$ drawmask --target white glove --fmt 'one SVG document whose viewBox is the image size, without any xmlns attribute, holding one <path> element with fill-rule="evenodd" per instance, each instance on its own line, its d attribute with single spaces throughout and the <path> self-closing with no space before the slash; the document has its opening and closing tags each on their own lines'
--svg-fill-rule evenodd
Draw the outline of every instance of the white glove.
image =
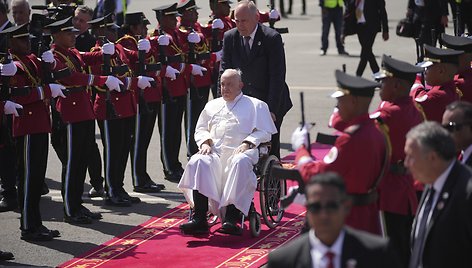
<svg viewBox="0 0 472 268">
<path fill-rule="evenodd" d="M 207 71 L 207 69 L 199 65 L 195 64 L 191 64 L 192 68 L 192 75 L 197 76 L 203 76 L 203 72 L 206 71 Z"/>
<path fill-rule="evenodd" d="M 144 89 L 150 87 L 151 87 L 151 83 L 149 83 L 154 81 L 154 79 L 153 78 L 145 76 L 138 76 L 138 82 L 137 84 L 140 89 Z"/>
<path fill-rule="evenodd" d="M 19 115 L 17 109 L 23 109 L 23 106 L 14 102 L 10 101 L 6 101 L 4 105 L 4 113 L 7 114 L 12 114 L 16 116 L 17 118 Z"/>
<path fill-rule="evenodd" d="M 52 51 L 51 50 L 47 50 L 49 51 L 45 51 L 41 56 L 41 59 L 45 62 L 53 64 L 55 63 L 55 59 Z"/>
<path fill-rule="evenodd" d="M 177 76 L 177 74 L 181 74 L 180 73 L 177 69 L 172 68 L 174 67 L 168 66 L 167 66 L 166 70 L 165 77 L 172 79 L 170 80 L 175 80 Z"/>
<path fill-rule="evenodd" d="M 115 47 L 114 43 L 108 42 L 110 43 L 106 43 L 102 46 L 102 50 L 104 54 L 111 55 L 115 54 Z"/>
<path fill-rule="evenodd" d="M 170 40 L 168 36 L 166 35 L 160 35 L 158 38 L 158 42 L 160 46 L 168 46 L 170 44 Z"/>
<path fill-rule="evenodd" d="M 223 29 L 224 27 L 224 25 L 221 19 L 215 19 L 214 21 L 213 19 L 212 25 L 212 29 Z"/>
<path fill-rule="evenodd" d="M 215 51 L 216 61 L 217 62 L 221 61 L 223 54 L 222 48 L 221 50 L 220 50 L 216 52 Z"/>
<path fill-rule="evenodd" d="M 188 36 L 187 38 L 188 42 L 192 43 L 196 44 L 194 43 L 198 43 L 202 40 L 201 39 L 199 34 L 195 32 L 191 32 Z"/>
<path fill-rule="evenodd" d="M 150 51 L 151 47 L 150 43 L 148 39 L 140 39 L 138 42 L 138 50 L 145 50 L 146 54 L 147 53 Z"/>
<path fill-rule="evenodd" d="M 295 151 L 296 150 L 303 145 L 306 147 L 308 147 L 308 129 L 306 125 L 303 127 L 297 127 L 297 128 L 292 134 L 291 139 L 292 147 Z"/>
<path fill-rule="evenodd" d="M 15 75 L 17 71 L 17 66 L 13 63 L 15 62 L 11 62 L 7 64 L 0 64 L 1 71 L 1 75 L 4 76 L 13 76 Z"/>
<path fill-rule="evenodd" d="M 108 76 L 106 81 L 105 83 L 109 90 L 113 90 L 119 92 L 121 91 L 120 86 L 121 85 L 123 85 L 123 82 L 117 78 L 113 76 Z"/>
<path fill-rule="evenodd" d="M 279 13 L 276 9 L 272 9 L 269 13 L 269 19 L 271 19 L 276 20 L 280 18 L 280 14 Z"/>
<path fill-rule="evenodd" d="M 62 90 L 67 89 L 62 85 L 54 83 L 50 83 L 49 86 L 51 90 L 51 94 L 53 98 L 60 97 L 65 98 L 67 97 L 63 94 Z"/>
</svg>

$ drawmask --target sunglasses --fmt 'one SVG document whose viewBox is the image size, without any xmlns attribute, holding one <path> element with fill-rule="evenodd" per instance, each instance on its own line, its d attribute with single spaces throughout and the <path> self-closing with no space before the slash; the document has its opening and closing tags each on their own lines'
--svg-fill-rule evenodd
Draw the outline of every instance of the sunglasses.
<svg viewBox="0 0 472 268">
<path fill-rule="evenodd" d="M 471 124 L 472 123 L 462 123 L 450 122 L 446 124 L 444 124 L 441 126 L 449 132 L 461 131 L 459 130 L 461 130 L 463 126 Z"/>
<path fill-rule="evenodd" d="M 340 209 L 341 203 L 342 202 L 334 201 L 330 201 L 323 204 L 321 202 L 317 202 L 311 203 L 306 205 L 306 209 L 310 212 L 314 214 L 318 214 L 323 210 L 328 213 L 332 213 L 337 211 Z"/>
</svg>

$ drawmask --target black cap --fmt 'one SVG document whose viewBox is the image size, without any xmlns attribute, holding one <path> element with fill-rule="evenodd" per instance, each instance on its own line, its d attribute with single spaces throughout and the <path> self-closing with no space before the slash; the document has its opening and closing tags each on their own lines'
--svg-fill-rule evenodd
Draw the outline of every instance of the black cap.
<svg viewBox="0 0 472 268">
<path fill-rule="evenodd" d="M 461 50 L 465 52 L 466 53 L 472 53 L 472 38 L 459 36 L 453 36 L 442 33 L 441 36 L 440 42 L 445 46 L 448 48 L 457 50 Z"/>
<path fill-rule="evenodd" d="M 113 18 L 112 13 L 109 14 L 103 17 L 98 18 L 88 21 L 88 24 L 93 28 L 97 29 L 98 28 L 104 28 L 119 29 L 120 27 L 115 23 Z"/>
<path fill-rule="evenodd" d="M 0 34 L 8 34 L 10 38 L 18 38 L 29 37 L 27 38 L 33 37 L 29 32 L 29 23 L 25 23 L 25 24 L 17 26 L 13 26 L 3 30 L 3 31 L 0 32 Z"/>
<path fill-rule="evenodd" d="M 417 64 L 417 66 L 426 67 L 428 67 L 436 63 L 443 63 L 458 64 L 458 56 L 464 53 L 464 51 L 451 49 L 444 49 L 438 48 L 425 44 L 424 46 L 425 52 L 424 61 Z"/>
<path fill-rule="evenodd" d="M 61 20 L 57 21 L 46 26 L 46 28 L 49 28 L 51 32 L 51 33 L 64 32 L 79 32 L 79 30 L 75 28 L 74 27 L 72 21 L 72 17 L 68 17 L 68 18 Z"/>
<path fill-rule="evenodd" d="M 364 79 L 364 78 L 349 75 L 339 70 L 336 70 L 335 73 L 336 80 L 338 85 L 338 89 L 333 93 L 331 95 L 332 98 L 336 98 L 341 97 L 346 95 L 350 95 L 366 97 L 372 97 L 376 88 L 380 87 L 380 84 L 376 82 Z"/>
<path fill-rule="evenodd" d="M 149 25 L 150 23 L 148 19 L 145 16 L 143 12 L 138 12 L 134 13 L 126 13 L 125 18 L 125 25 L 138 25 L 142 24 L 145 25 Z"/>
<path fill-rule="evenodd" d="M 177 8 L 179 12 L 179 13 L 183 14 L 184 11 L 194 9 L 200 9 L 196 4 L 195 0 L 187 0 L 178 4 Z"/>
<path fill-rule="evenodd" d="M 388 77 L 393 77 L 410 81 L 415 79 L 417 73 L 424 71 L 424 68 L 410 64 L 406 62 L 398 60 L 386 55 L 383 55 L 382 60 L 382 66 L 380 71 L 374 74 L 374 79 L 382 79 Z"/>
<path fill-rule="evenodd" d="M 166 5 L 158 7 L 153 9 L 156 13 L 156 17 L 158 18 L 162 16 L 172 15 L 175 16 L 181 16 L 177 9 L 177 3 L 173 3 L 175 4 Z"/>
</svg>

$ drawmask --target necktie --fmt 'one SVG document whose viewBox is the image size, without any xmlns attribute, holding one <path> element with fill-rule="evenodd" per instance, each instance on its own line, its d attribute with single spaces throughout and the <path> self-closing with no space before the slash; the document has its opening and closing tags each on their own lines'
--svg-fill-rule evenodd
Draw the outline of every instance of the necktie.
<svg viewBox="0 0 472 268">
<path fill-rule="evenodd" d="M 326 268 L 334 268 L 334 258 L 335 254 L 333 252 L 329 251 L 324 255 L 328 258 L 328 260 Z"/>
<path fill-rule="evenodd" d="M 250 36 L 244 36 L 244 45 L 245 51 L 247 56 L 249 56 L 250 52 L 250 46 L 249 42 L 251 38 Z"/>
<path fill-rule="evenodd" d="M 423 213 L 420 222 L 417 226 L 418 234 L 414 242 L 413 249 L 410 261 L 409 267 L 414 268 L 418 267 L 421 263 L 425 238 L 428 217 L 430 213 L 434 199 L 434 195 L 435 191 L 433 187 L 429 187 L 427 195 L 425 198 Z"/>
</svg>

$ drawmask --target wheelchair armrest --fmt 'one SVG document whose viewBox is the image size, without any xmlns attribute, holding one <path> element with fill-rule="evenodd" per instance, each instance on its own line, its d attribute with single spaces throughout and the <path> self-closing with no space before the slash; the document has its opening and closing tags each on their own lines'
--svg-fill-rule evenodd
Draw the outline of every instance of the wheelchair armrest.
<svg viewBox="0 0 472 268">
<path fill-rule="evenodd" d="M 268 156 L 270 152 L 271 146 L 271 142 L 267 142 L 259 144 L 258 148 L 259 152 L 259 156 L 260 158 L 266 156 Z"/>
</svg>

